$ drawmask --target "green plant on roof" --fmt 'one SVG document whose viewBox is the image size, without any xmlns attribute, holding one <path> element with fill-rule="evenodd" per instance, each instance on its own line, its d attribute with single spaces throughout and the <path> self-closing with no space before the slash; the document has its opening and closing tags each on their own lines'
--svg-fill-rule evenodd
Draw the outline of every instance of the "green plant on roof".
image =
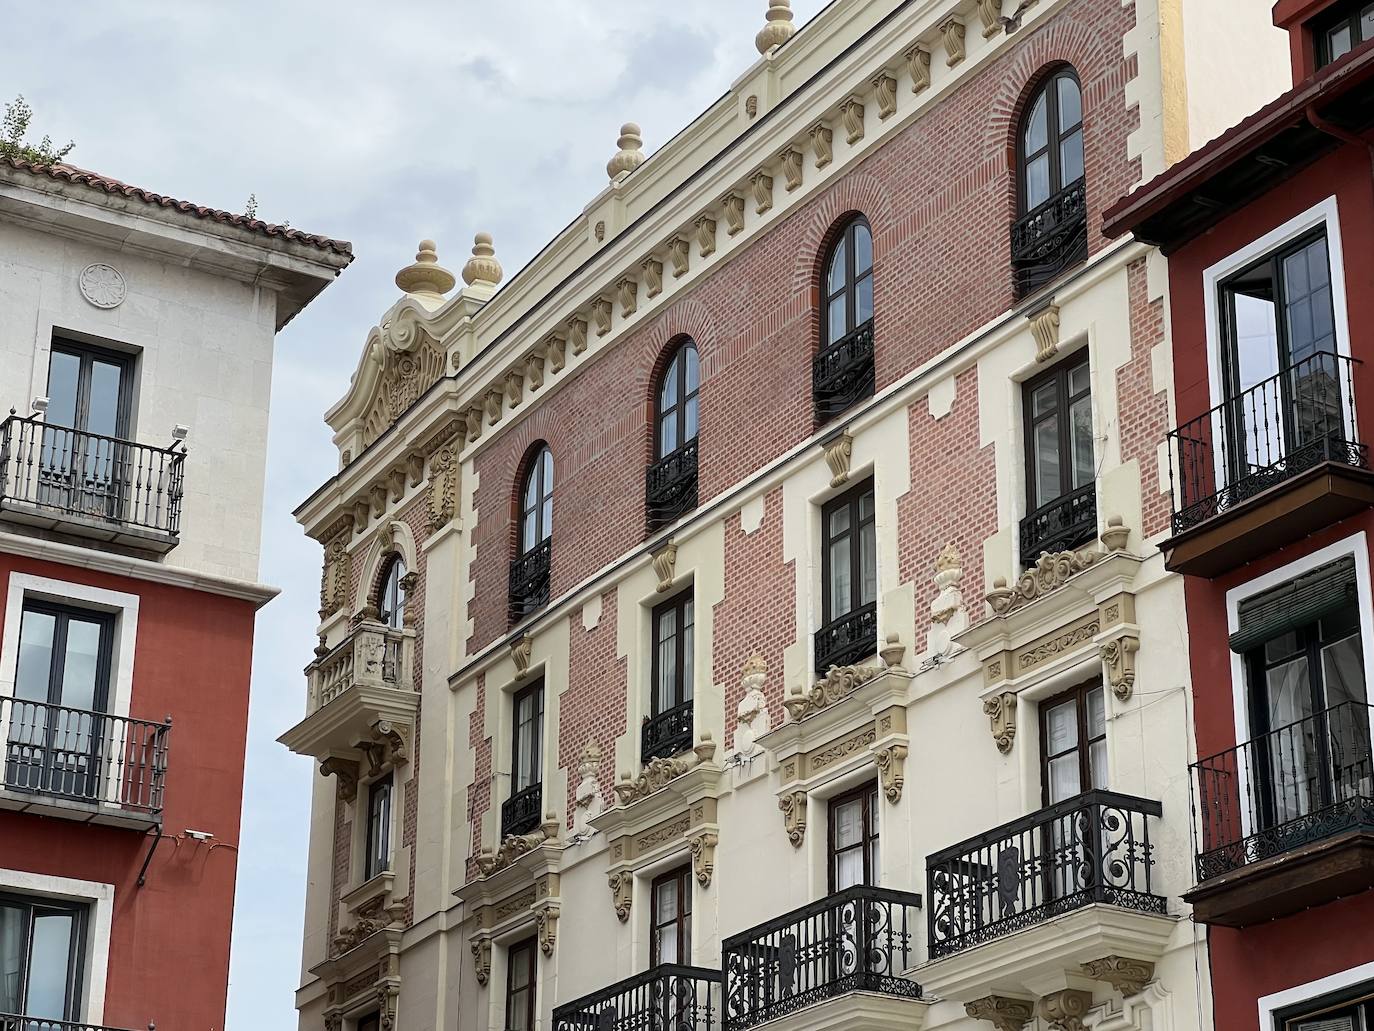
<svg viewBox="0 0 1374 1031">
<path fill-rule="evenodd" d="M 25 140 L 33 113 L 23 96 L 19 94 L 13 103 L 5 103 L 3 118 L 0 118 L 0 156 L 22 159 L 36 164 L 49 165 L 61 162 L 75 147 L 75 143 L 71 141 L 59 148 L 55 148 L 50 137 L 45 135 L 35 144 Z"/>
</svg>

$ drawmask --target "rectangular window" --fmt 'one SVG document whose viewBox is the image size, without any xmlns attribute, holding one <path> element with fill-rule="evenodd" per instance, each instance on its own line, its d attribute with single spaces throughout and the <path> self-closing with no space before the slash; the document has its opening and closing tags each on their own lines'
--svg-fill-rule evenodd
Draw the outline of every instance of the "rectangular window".
<svg viewBox="0 0 1374 1031">
<path fill-rule="evenodd" d="M 1095 472 L 1090 366 L 1087 354 L 1066 360 L 1026 383 L 1023 389 L 1024 428 L 1026 444 L 1027 514 L 1021 525 L 1021 560 L 1024 565 L 1032 565 L 1042 553 L 1075 549 L 1092 540 L 1096 533 Z"/>
<path fill-rule="evenodd" d="M 82 993 L 81 976 L 86 916 L 86 907 L 32 897 L 0 894 L 0 1013 L 19 1014 L 37 1020 L 68 1021 L 78 1019 Z"/>
<path fill-rule="evenodd" d="M 512 702 L 511 795 L 502 808 L 502 836 L 529 833 L 539 826 L 542 814 L 543 681 L 537 681 L 515 693 Z"/>
<path fill-rule="evenodd" d="M 99 797 L 102 750 L 110 680 L 114 615 L 77 609 L 26 599 L 21 618 L 14 698 L 10 704 L 5 759 L 5 786 L 89 800 Z"/>
<path fill-rule="evenodd" d="M 655 879 L 651 886 L 651 967 L 663 964 L 690 964 L 691 954 L 692 879 L 690 867 L 682 867 Z"/>
<path fill-rule="evenodd" d="M 1374 38 L 1374 3 L 1367 0 L 1347 0 L 1346 3 L 1336 5 L 1336 9 L 1314 22 L 1313 33 L 1317 50 L 1317 66 L 1322 67 L 1342 57 L 1362 43 Z"/>
<path fill-rule="evenodd" d="M 370 879 L 390 868 L 393 787 L 394 781 L 392 773 L 372 784 L 368 787 L 368 803 L 365 878 Z"/>
<path fill-rule="evenodd" d="M 1101 682 L 1091 682 L 1045 701 L 1039 706 L 1040 716 L 1043 803 L 1047 806 L 1069 799 L 1083 792 L 1107 787 L 1107 771 L 1105 697 Z"/>
<path fill-rule="evenodd" d="M 650 714 L 643 724 L 641 736 L 641 762 L 647 762 L 653 758 L 674 756 L 690 749 L 693 743 L 694 716 L 692 703 L 693 693 L 694 604 L 690 589 L 656 607 L 652 613 L 651 684 Z"/>
<path fill-rule="evenodd" d="M 873 482 L 869 480 L 826 504 L 822 510 L 822 626 L 815 636 L 816 668 L 822 673 L 831 665 L 849 665 L 872 655 L 876 650 L 876 594 L 877 590 L 875 497 Z"/>
<path fill-rule="evenodd" d="M 832 894 L 857 885 L 877 886 L 880 878 L 879 849 L 879 794 L 876 781 L 832 799 L 828 803 L 828 855 L 829 889 Z"/>
<path fill-rule="evenodd" d="M 374 1012 L 361 1017 L 356 1020 L 355 1031 L 380 1031 L 380 1013 Z"/>
<path fill-rule="evenodd" d="M 1300 1007 L 1291 1007 L 1300 1010 L 1301 1015 L 1283 1016 L 1276 1019 L 1274 1031 L 1371 1031 L 1374 1027 L 1374 1002 L 1370 998 L 1374 991 L 1374 987 L 1367 982 L 1322 1001 L 1305 1003 Z"/>
<path fill-rule="evenodd" d="M 507 955 L 506 1019 L 505 1031 L 534 1031 L 536 1024 L 536 992 L 537 948 L 534 938 L 509 947 Z"/>
</svg>

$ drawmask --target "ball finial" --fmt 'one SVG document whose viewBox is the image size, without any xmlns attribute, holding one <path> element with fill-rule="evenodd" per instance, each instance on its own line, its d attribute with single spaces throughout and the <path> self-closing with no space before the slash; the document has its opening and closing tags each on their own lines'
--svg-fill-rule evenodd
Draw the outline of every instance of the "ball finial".
<svg viewBox="0 0 1374 1031">
<path fill-rule="evenodd" d="M 472 255 L 463 268 L 462 277 L 465 284 L 471 286 L 478 282 L 494 286 L 500 283 L 503 275 L 502 266 L 496 258 L 491 233 L 480 232 L 475 235 Z"/>
<path fill-rule="evenodd" d="M 455 278 L 451 272 L 439 265 L 436 245 L 433 240 L 424 239 L 419 242 L 414 263 L 399 270 L 395 277 L 396 285 L 405 293 L 430 299 L 440 298 L 455 286 Z"/>
<path fill-rule="evenodd" d="M 769 0 L 765 26 L 756 36 L 755 42 L 759 53 L 765 55 L 772 49 L 785 43 L 796 32 L 789 0 Z"/>
<path fill-rule="evenodd" d="M 619 152 L 608 161 L 607 170 L 610 179 L 615 180 L 622 172 L 631 172 L 646 160 L 642 148 L 642 139 L 640 127 L 633 122 L 622 125 L 618 141 Z"/>
</svg>

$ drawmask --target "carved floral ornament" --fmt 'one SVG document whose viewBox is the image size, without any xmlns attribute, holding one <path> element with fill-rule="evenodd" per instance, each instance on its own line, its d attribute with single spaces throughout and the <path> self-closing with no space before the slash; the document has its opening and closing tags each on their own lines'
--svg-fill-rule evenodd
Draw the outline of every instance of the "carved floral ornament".
<svg viewBox="0 0 1374 1031">
<path fill-rule="evenodd" d="M 1025 571 L 1018 579 L 1014 587 L 1009 588 L 1004 578 L 995 579 L 993 588 L 985 597 L 996 616 L 1003 616 L 1050 593 L 1064 584 L 1071 577 L 1095 564 L 1102 557 L 1101 552 L 1086 550 L 1061 552 L 1056 554 L 1043 553 L 1033 566 Z"/>
<path fill-rule="evenodd" d="M 489 937 L 473 938 L 469 945 L 473 956 L 476 979 L 479 985 L 484 986 L 488 983 L 490 977 L 492 956 L 492 942 Z"/>
<path fill-rule="evenodd" d="M 1010 753 L 1015 739 L 1016 725 L 1017 695 L 1012 692 L 1004 692 L 990 698 L 984 699 L 983 710 L 990 720 L 990 729 L 999 752 L 1005 755 Z"/>
<path fill-rule="evenodd" d="M 362 761 L 368 762 L 367 776 L 374 777 L 408 763 L 408 750 L 411 727 L 381 719 L 371 727 L 368 738 L 358 741 L 354 747 L 362 756 L 362 760 L 340 755 L 331 755 L 322 760 L 319 768 L 321 776 L 335 776 L 340 800 L 347 802 L 356 801 L 358 784 L 362 774 Z"/>
<path fill-rule="evenodd" d="M 1109 984 L 1124 997 L 1140 994 L 1154 976 L 1155 966 L 1154 962 L 1127 958 L 1115 955 L 1111 955 L 1082 964 L 1081 969 L 1086 976 Z"/>
<path fill-rule="evenodd" d="M 546 844 L 557 844 L 560 822 L 553 813 L 548 813 L 543 824 L 533 832 L 523 835 L 508 835 L 495 852 L 484 847 L 477 857 L 477 866 L 482 876 L 487 877 L 509 866 L 521 857 Z"/>
<path fill-rule="evenodd" d="M 792 722 L 797 722 L 838 703 L 883 672 L 883 667 L 875 665 L 854 665 L 841 667 L 831 666 L 825 677 L 816 681 L 809 690 L 804 691 L 799 687 L 794 688 L 792 694 L 783 702 Z"/>
<path fill-rule="evenodd" d="M 404 917 L 404 906 L 398 903 L 388 904 L 388 896 L 380 895 L 362 904 L 356 912 L 354 922 L 341 930 L 330 943 L 330 956 L 336 957 L 352 950 L 368 938 L 382 930 L 402 925 Z"/>
<path fill-rule="evenodd" d="M 618 805 L 623 807 L 647 797 L 698 766 L 713 762 L 716 746 L 709 732 L 703 731 L 699 742 L 690 753 L 671 758 L 657 757 L 647 763 L 637 778 L 626 772 L 621 773 L 621 780 L 614 787 Z"/>
<path fill-rule="evenodd" d="M 367 363 L 373 367 L 377 379 L 362 417 L 364 444 L 370 444 L 388 428 L 426 391 L 445 374 L 446 362 L 444 351 L 428 329 L 425 316 L 412 304 L 401 308 L 388 322 L 372 333 L 367 350 Z"/>
<path fill-rule="evenodd" d="M 652 565 L 658 580 L 656 591 L 662 593 L 668 591 L 673 585 L 678 547 L 675 542 L 670 541 L 658 550 L 652 553 Z"/>
<path fill-rule="evenodd" d="M 1034 1015 L 1034 1009 L 1031 1003 L 1025 1000 L 994 995 L 991 995 L 965 1003 L 965 1012 L 971 1018 L 991 1023 L 997 1031 L 1021 1031 Z"/>
</svg>

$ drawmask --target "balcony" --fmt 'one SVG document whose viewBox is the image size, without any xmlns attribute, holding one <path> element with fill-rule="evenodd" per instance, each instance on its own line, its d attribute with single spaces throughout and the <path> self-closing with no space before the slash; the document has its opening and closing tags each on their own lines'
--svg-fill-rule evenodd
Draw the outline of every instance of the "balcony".
<svg viewBox="0 0 1374 1031">
<path fill-rule="evenodd" d="M 1374 766 L 1371 762 L 1370 706 L 1349 701 L 1202 760 L 1192 766 L 1194 815 L 1203 847 L 1196 857 L 1197 887 L 1185 896 L 1199 922 L 1238 927 L 1283 916 L 1374 887 Z"/>
<path fill-rule="evenodd" d="M 39 1017 L 0 1013 L 0 1031 L 123 1031 L 121 1029 L 83 1023 Z M 154 1031 L 155 1025 L 150 1022 L 147 1031 Z"/>
<path fill-rule="evenodd" d="M 832 620 L 820 628 L 814 636 L 815 668 L 818 674 L 823 677 L 828 668 L 852 665 L 877 654 L 877 632 L 876 603 L 870 603 Z"/>
<path fill-rule="evenodd" d="M 697 506 L 698 498 L 698 441 L 695 437 L 673 452 L 647 467 L 646 476 L 646 507 L 649 531 L 653 532 L 673 522 Z"/>
<path fill-rule="evenodd" d="M 968 1001 L 993 994 L 1044 994 L 1047 984 L 1078 971 L 1083 964 L 1110 956 L 1155 963 L 1176 922 L 1166 914 L 1166 897 L 1155 892 L 1150 873 L 1155 862 L 1150 823 L 1161 815 L 1160 803 L 1107 791 L 1088 791 L 931 855 L 927 860 L 928 946 L 931 962 L 921 971 L 924 987 L 944 997 Z"/>
<path fill-rule="evenodd" d="M 671 758 L 692 749 L 694 738 L 694 703 L 691 698 L 684 702 L 655 716 L 646 718 L 642 724 L 640 761 L 644 764 L 655 758 Z"/>
<path fill-rule="evenodd" d="M 308 681 L 307 717 L 279 739 L 293 751 L 323 759 L 336 752 L 357 749 L 379 721 L 412 726 L 419 699 L 412 685 L 414 630 L 389 628 L 373 620 L 360 620 L 339 645 L 321 654 L 306 670 Z"/>
<path fill-rule="evenodd" d="M 1241 393 L 1168 434 L 1173 501 L 1172 538 L 1164 543 L 1168 569 L 1190 575 L 1216 576 L 1374 504 L 1374 476 L 1369 469 L 1367 446 L 1357 441 L 1352 359 L 1322 351 Z"/>
<path fill-rule="evenodd" d="M 875 387 L 874 354 L 874 325 L 871 319 L 815 355 L 813 362 L 813 402 L 817 424 L 824 424 L 858 402 L 873 395 Z"/>
<path fill-rule="evenodd" d="M 511 563 L 509 582 L 509 616 L 511 624 L 515 624 L 547 605 L 550 595 L 550 571 L 551 539 L 546 539 Z"/>
<path fill-rule="evenodd" d="M 161 823 L 171 721 L 158 723 L 6 697 L 0 700 L 0 739 L 5 742 L 3 778 L 0 782 L 0 808 L 111 825 L 144 829 Z"/>
<path fill-rule="evenodd" d="M 724 1031 L 742 1031 L 776 1020 L 808 1009 L 805 1027 L 920 1027 L 924 1013 L 921 986 L 904 975 L 915 965 L 916 911 L 921 908 L 921 895 L 859 885 L 724 940 L 722 951 L 725 982 Z M 859 999 L 856 992 L 883 997 Z"/>
<path fill-rule="evenodd" d="M 1052 501 L 1023 518 L 1020 524 L 1020 548 L 1021 562 L 1024 567 L 1033 566 L 1042 554 L 1077 550 L 1095 539 L 1097 534 L 1096 483 L 1089 484 Z"/>
<path fill-rule="evenodd" d="M 501 806 L 501 831 L 502 839 L 512 835 L 523 835 L 531 832 L 540 826 L 542 817 L 542 783 L 535 783 L 513 794 Z"/>
<path fill-rule="evenodd" d="M 1018 296 L 1025 296 L 1054 279 L 1067 268 L 1086 260 L 1088 251 L 1087 242 L 1086 191 L 1085 179 L 1080 178 L 1030 211 L 1013 223 L 1011 230 L 1011 259 Z"/>
<path fill-rule="evenodd" d="M 552 1019 L 554 1031 L 719 1031 L 721 974 L 717 971 L 687 966 L 664 964 L 598 992 L 554 1009 Z"/>
<path fill-rule="evenodd" d="M 0 424 L 0 520 L 164 555 L 177 545 L 183 496 L 185 446 L 161 448 L 47 424 L 36 417 L 21 418 L 13 412 Z"/>
</svg>

